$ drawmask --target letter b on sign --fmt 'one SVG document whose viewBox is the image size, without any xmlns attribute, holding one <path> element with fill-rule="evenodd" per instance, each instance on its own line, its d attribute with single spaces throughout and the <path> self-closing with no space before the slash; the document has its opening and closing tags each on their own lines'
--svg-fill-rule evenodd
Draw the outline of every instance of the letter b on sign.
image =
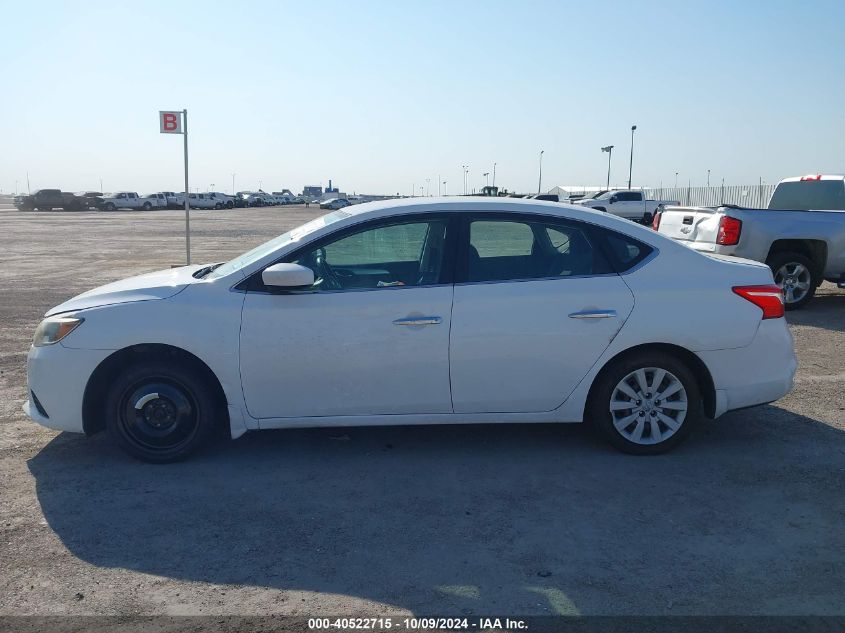
<svg viewBox="0 0 845 633">
<path fill-rule="evenodd" d="M 176 111 L 160 111 L 160 132 L 163 133 L 179 134 L 183 133 L 182 124 L 182 112 Z"/>
</svg>

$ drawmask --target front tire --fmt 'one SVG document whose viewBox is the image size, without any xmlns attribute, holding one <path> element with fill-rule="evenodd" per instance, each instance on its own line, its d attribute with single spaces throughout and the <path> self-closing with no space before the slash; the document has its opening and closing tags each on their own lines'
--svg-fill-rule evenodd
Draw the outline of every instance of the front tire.
<svg viewBox="0 0 845 633">
<path fill-rule="evenodd" d="M 110 434 L 123 450 L 134 457 L 146 462 L 163 463 L 180 460 L 195 452 L 212 437 L 217 417 L 214 394 L 206 385 L 207 380 L 184 364 L 153 359 L 133 365 L 121 373 L 110 386 L 105 400 L 107 427 Z"/>
<path fill-rule="evenodd" d="M 658 454 L 669 450 L 683 441 L 703 417 L 703 404 L 697 382 L 691 370 L 677 358 L 667 353 L 654 351 L 633 355 L 621 359 L 601 373 L 591 395 L 587 410 L 590 420 L 606 439 L 617 449 L 630 454 Z"/>
<path fill-rule="evenodd" d="M 784 293 L 785 310 L 793 310 L 801 308 L 812 299 L 818 285 L 818 281 L 813 274 L 814 264 L 809 258 L 799 253 L 791 252 L 783 252 L 772 255 L 767 262 L 772 271 L 774 279 L 776 285 L 780 286 Z"/>
</svg>

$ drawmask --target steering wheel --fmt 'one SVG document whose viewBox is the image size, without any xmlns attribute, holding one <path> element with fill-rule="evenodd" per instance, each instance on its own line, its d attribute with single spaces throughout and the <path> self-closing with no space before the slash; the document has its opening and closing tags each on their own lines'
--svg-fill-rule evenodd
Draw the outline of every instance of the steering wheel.
<svg viewBox="0 0 845 633">
<path fill-rule="evenodd" d="M 320 248 L 315 254 L 314 262 L 316 270 L 320 279 L 319 283 L 321 288 L 331 290 L 338 290 L 343 288 L 341 281 L 326 259 L 326 253 L 324 248 Z"/>
</svg>

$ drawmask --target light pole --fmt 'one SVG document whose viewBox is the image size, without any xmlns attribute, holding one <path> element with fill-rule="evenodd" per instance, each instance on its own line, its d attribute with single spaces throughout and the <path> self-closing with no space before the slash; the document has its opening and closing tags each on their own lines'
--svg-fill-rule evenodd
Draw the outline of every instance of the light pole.
<svg viewBox="0 0 845 633">
<path fill-rule="evenodd" d="M 444 180 L 442 184 L 443 184 L 444 189 L 443 190 L 443 194 L 444 196 L 448 195 L 447 192 L 447 181 Z"/>
<path fill-rule="evenodd" d="M 439 174 L 438 176 L 438 197 L 442 195 L 441 192 L 441 178 Z"/>
<path fill-rule="evenodd" d="M 540 194 L 541 193 L 542 181 L 542 160 L 544 152 L 544 150 L 541 150 L 539 156 L 539 171 L 538 188 L 538 192 L 536 193 Z"/>
<path fill-rule="evenodd" d="M 634 133 L 637 128 L 636 124 L 631 126 L 631 150 L 630 155 L 629 170 L 628 189 L 631 189 L 632 181 L 632 166 L 633 160 L 634 138 Z"/>
<path fill-rule="evenodd" d="M 485 178 L 485 186 L 488 186 L 489 184 L 489 173 L 491 172 L 486 172 L 482 174 Z"/>
<path fill-rule="evenodd" d="M 232 196 L 236 195 L 235 194 L 235 179 L 236 173 L 233 173 L 231 174 L 232 178 Z"/>
<path fill-rule="evenodd" d="M 427 187 L 426 189 L 426 193 L 427 197 L 430 197 L 430 178 L 426 178 Z"/>
<path fill-rule="evenodd" d="M 425 188 L 422 186 L 419 187 L 420 191 L 420 197 L 423 197 L 423 192 Z"/>
<path fill-rule="evenodd" d="M 707 186 L 709 189 L 710 185 L 710 177 L 711 171 L 709 168 L 707 171 Z"/>
<path fill-rule="evenodd" d="M 262 191 L 262 185 L 263 181 L 261 180 L 259 180 L 258 183 L 258 187 L 259 191 Z"/>
<path fill-rule="evenodd" d="M 498 163 L 494 162 L 493 169 L 493 185 L 495 188 L 496 174 L 496 168 L 497 164 Z"/>
<path fill-rule="evenodd" d="M 608 155 L 607 184 L 606 187 L 609 191 L 610 185 L 611 161 L 612 151 L 614 147 L 613 145 L 609 145 L 601 148 L 602 153 L 607 151 Z"/>
<path fill-rule="evenodd" d="M 675 174 L 675 187 L 677 190 L 678 184 L 678 176 L 679 172 L 676 171 Z"/>
<path fill-rule="evenodd" d="M 468 172 L 467 165 L 462 165 L 463 177 L 463 194 L 466 195 L 467 179 L 467 174 Z"/>
<path fill-rule="evenodd" d="M 209 191 L 211 191 L 213 192 L 215 188 L 215 183 L 210 183 L 209 187 Z"/>
<path fill-rule="evenodd" d="M 103 192 L 103 188 L 102 177 L 100 177 L 99 180 L 100 188 L 100 192 Z"/>
</svg>

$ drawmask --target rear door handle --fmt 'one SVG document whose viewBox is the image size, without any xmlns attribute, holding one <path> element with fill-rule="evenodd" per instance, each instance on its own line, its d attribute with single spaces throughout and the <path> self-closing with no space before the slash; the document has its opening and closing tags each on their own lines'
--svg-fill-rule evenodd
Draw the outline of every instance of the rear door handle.
<svg viewBox="0 0 845 633">
<path fill-rule="evenodd" d="M 419 317 L 412 317 L 393 320 L 394 325 L 412 326 L 433 325 L 439 324 L 442 322 L 442 318 L 438 316 L 423 316 Z"/>
<path fill-rule="evenodd" d="M 575 312 L 568 314 L 569 318 L 578 319 L 592 319 L 615 318 L 618 313 L 614 310 L 590 310 L 588 311 Z"/>
</svg>

